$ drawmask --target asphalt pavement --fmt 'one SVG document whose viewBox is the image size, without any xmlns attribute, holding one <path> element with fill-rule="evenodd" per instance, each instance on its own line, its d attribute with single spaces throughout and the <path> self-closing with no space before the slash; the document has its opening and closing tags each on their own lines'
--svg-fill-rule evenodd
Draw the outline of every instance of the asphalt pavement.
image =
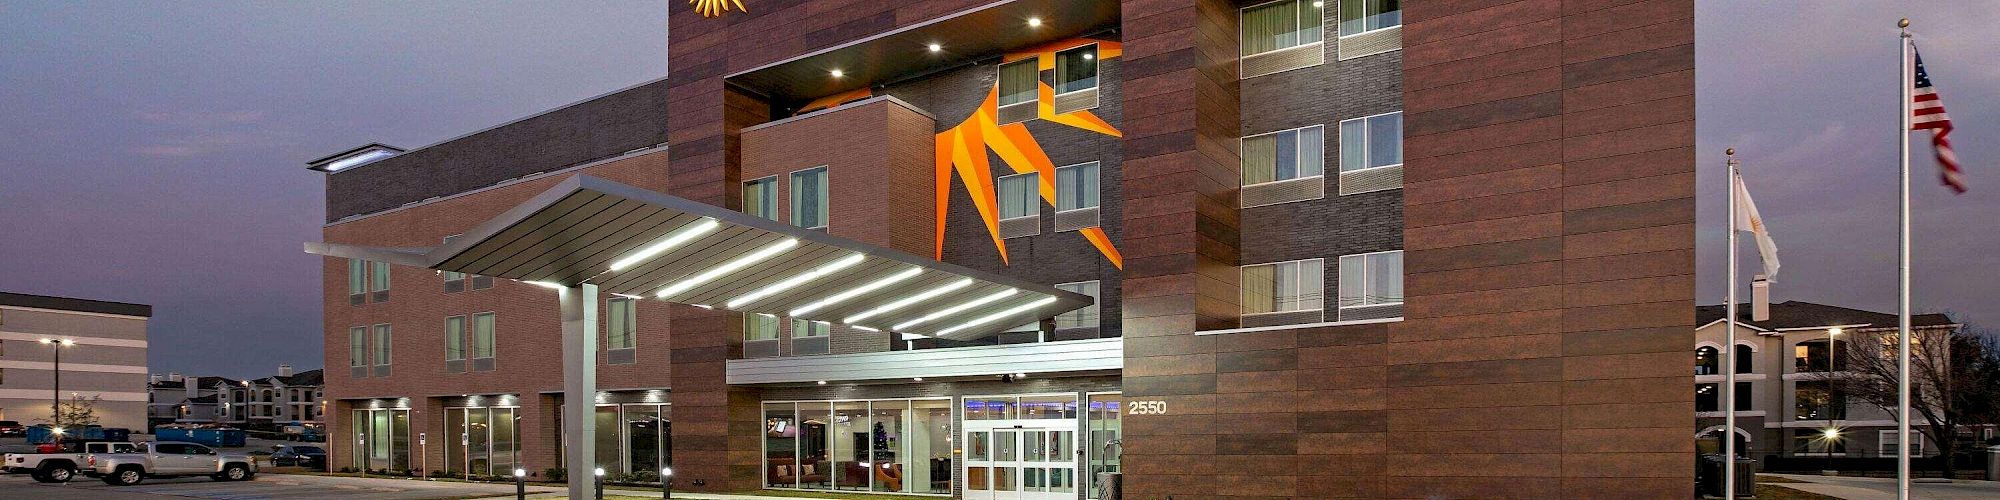
<svg viewBox="0 0 2000 500">
<path fill-rule="evenodd" d="M 0 475 L 0 498 L 16 498 L 40 500 L 146 500 L 170 497 L 246 500 L 273 498 L 339 498 L 343 500 L 418 500 L 510 496 L 515 492 L 514 485 L 397 479 L 274 474 L 260 474 L 250 481 L 220 482 L 205 478 L 149 479 L 135 486 L 111 486 L 93 478 L 83 477 L 66 484 L 37 483 L 25 474 Z M 546 487 L 529 487 L 531 494 L 557 491 Z"/>
</svg>

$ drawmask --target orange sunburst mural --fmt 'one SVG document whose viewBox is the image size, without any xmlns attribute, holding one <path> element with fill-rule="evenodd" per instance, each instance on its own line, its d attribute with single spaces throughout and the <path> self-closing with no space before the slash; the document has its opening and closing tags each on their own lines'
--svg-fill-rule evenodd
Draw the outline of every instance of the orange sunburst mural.
<svg viewBox="0 0 2000 500">
<path fill-rule="evenodd" d="M 991 163 L 986 153 L 989 149 L 1014 173 L 1038 173 L 1038 190 L 1043 201 L 1051 205 L 1056 203 L 1053 164 L 1024 123 L 999 124 L 997 108 L 998 82 L 967 120 L 936 135 L 936 258 L 942 259 L 945 234 L 945 222 L 953 173 L 963 182 L 1003 261 L 1007 264 L 1008 254 L 998 226 L 997 197 Z M 1088 110 L 1057 114 L 1053 108 L 1053 88 L 1045 81 L 1039 84 L 1038 119 L 1121 138 L 1123 133 Z M 1122 55 L 1122 45 L 1118 42 L 1079 38 L 1060 41 L 1004 55 L 1003 61 L 1010 62 L 1036 57 L 1040 70 L 1053 70 L 1055 52 L 1090 44 L 1098 44 L 1098 59 L 1108 59 Z M 1100 225 L 1078 231 L 1115 266 L 1122 269 L 1122 257 Z"/>
<path fill-rule="evenodd" d="M 705 17 L 714 17 L 722 14 L 728 11 L 733 3 L 735 9 L 742 11 L 747 12 L 747 8 L 743 4 L 742 0 L 689 0 L 689 3 L 694 6 L 696 12 L 700 13 Z"/>
</svg>

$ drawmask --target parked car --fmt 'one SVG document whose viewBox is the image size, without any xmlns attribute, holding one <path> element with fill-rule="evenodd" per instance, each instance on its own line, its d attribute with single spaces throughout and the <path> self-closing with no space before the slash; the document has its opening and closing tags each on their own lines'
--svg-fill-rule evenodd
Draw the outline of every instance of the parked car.
<svg viewBox="0 0 2000 500">
<path fill-rule="evenodd" d="M 48 453 L 11 453 L 0 457 L 0 472 L 11 473 L 28 473 L 35 481 L 47 483 L 60 483 L 70 481 L 86 461 L 89 454 L 129 453 L 137 449 L 137 444 L 121 442 L 91 442 L 69 447 L 68 451 L 60 447 Z"/>
<path fill-rule="evenodd" d="M 274 445 L 275 451 L 271 454 L 270 459 L 273 467 L 288 467 L 292 466 L 303 467 L 313 470 L 325 470 L 326 464 L 326 451 L 321 447 L 305 445 Z"/>
<path fill-rule="evenodd" d="M 131 453 L 90 454 L 86 459 L 87 466 L 86 475 L 100 478 L 108 484 L 121 486 L 136 484 L 147 478 L 165 478 L 189 476 L 207 476 L 217 481 L 239 481 L 252 479 L 257 471 L 257 465 L 249 455 L 240 453 L 222 453 L 212 448 L 198 444 L 182 442 L 155 442 L 140 445 Z"/>
<path fill-rule="evenodd" d="M 0 420 L 0 437 L 25 437 L 27 430 L 27 426 L 17 421 L 9 420 Z"/>
</svg>

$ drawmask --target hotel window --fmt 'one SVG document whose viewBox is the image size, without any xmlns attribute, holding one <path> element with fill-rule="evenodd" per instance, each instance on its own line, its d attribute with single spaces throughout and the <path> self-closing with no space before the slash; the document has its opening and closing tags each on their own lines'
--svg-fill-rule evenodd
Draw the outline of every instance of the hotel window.
<svg viewBox="0 0 2000 500">
<path fill-rule="evenodd" d="M 1821 372 L 1826 372 L 1830 362 L 1834 371 L 1846 371 L 1848 367 L 1845 350 L 1846 341 L 1832 341 L 1833 350 L 1829 351 L 1827 338 L 1800 342 L 1794 346 L 1794 372 L 1798 373 Z"/>
<path fill-rule="evenodd" d="M 775 357 L 780 355 L 779 325 L 780 320 L 775 316 L 758 313 L 747 313 L 743 315 L 745 341 L 743 347 L 743 358 L 758 358 Z"/>
<path fill-rule="evenodd" d="M 615 298 L 606 302 L 606 347 L 608 364 L 631 364 L 636 362 L 636 300 L 629 298 Z"/>
<path fill-rule="evenodd" d="M 1099 207 L 1100 193 L 1100 166 L 1098 161 L 1061 167 L 1055 169 L 1057 208 L 1058 212 Z"/>
<path fill-rule="evenodd" d="M 1403 162 L 1402 125 L 1401 111 L 1341 121 L 1340 126 L 1340 195 L 1353 194 L 1402 188 L 1401 166 Z"/>
<path fill-rule="evenodd" d="M 367 290 L 367 270 L 369 266 L 367 261 L 358 259 L 348 259 L 350 305 L 360 305 L 365 302 Z"/>
<path fill-rule="evenodd" d="M 1321 29 L 1322 20 L 1321 9 L 1322 2 L 1314 0 L 1284 0 L 1243 8 L 1241 16 L 1241 55 L 1250 56 L 1320 42 L 1322 38 Z"/>
<path fill-rule="evenodd" d="M 367 327 L 357 326 L 349 328 L 349 343 L 350 367 L 357 370 L 357 376 L 365 376 L 365 368 L 367 364 Z"/>
<path fill-rule="evenodd" d="M 1036 102 L 1039 86 L 1039 75 L 1038 60 L 1032 58 L 1001 65 L 998 72 L 998 105 L 1003 107 L 1016 104 Z"/>
<path fill-rule="evenodd" d="M 474 290 L 478 290 L 492 288 L 493 284 L 493 278 L 489 276 L 477 275 L 472 275 L 470 279 L 471 287 Z"/>
<path fill-rule="evenodd" d="M 1100 327 L 1098 302 L 1100 290 L 1100 281 L 1087 281 L 1085 282 L 1058 284 L 1054 286 L 1059 289 L 1088 296 L 1092 299 L 1092 303 L 1080 309 L 1063 313 L 1056 317 L 1054 327 L 1058 329 L 1095 328 Z"/>
<path fill-rule="evenodd" d="M 1401 25 L 1399 0 L 1341 0 L 1339 7 L 1339 35 L 1346 36 Z"/>
<path fill-rule="evenodd" d="M 391 283 L 391 267 L 389 263 L 385 262 L 370 262 L 372 265 L 372 279 L 371 291 L 373 294 L 373 301 L 378 302 L 383 302 L 388 300 Z"/>
<path fill-rule="evenodd" d="M 444 281 L 444 292 L 449 293 L 465 291 L 467 274 L 459 272 L 447 271 L 440 271 Z M 451 244 L 454 240 L 463 235 L 454 235 L 443 238 L 442 244 L 447 246 Z"/>
<path fill-rule="evenodd" d="M 1246 266 L 1242 268 L 1242 310 L 1245 315 L 1309 311 L 1315 311 L 1323 308 L 1323 260 L 1319 259 L 1303 260 Z"/>
<path fill-rule="evenodd" d="M 1341 141 L 1341 157 L 1340 170 L 1344 172 L 1398 165 L 1402 164 L 1402 112 L 1395 112 L 1341 121 L 1340 125 Z"/>
<path fill-rule="evenodd" d="M 776 195 L 776 177 L 772 176 L 745 182 L 743 190 L 743 210 L 747 214 L 772 220 L 777 220 Z"/>
<path fill-rule="evenodd" d="M 447 372 L 457 373 L 464 371 L 464 362 L 466 355 L 464 341 L 466 316 L 451 316 L 446 319 L 445 343 L 447 367 Z"/>
<path fill-rule="evenodd" d="M 1740 374 L 1749 374 L 1753 372 L 1755 357 L 1755 352 L 1750 346 L 1744 345 L 1736 345 L 1735 373 Z"/>
<path fill-rule="evenodd" d="M 1096 57 L 1098 48 L 1095 43 L 1055 53 L 1055 93 L 1060 94 L 1090 89 L 1098 87 L 1099 70 Z"/>
<path fill-rule="evenodd" d="M 374 361 L 375 371 L 375 376 L 388 376 L 392 358 L 392 335 L 391 326 L 387 324 L 379 324 L 374 326 L 375 357 Z"/>
<path fill-rule="evenodd" d="M 480 313 L 473 315 L 472 357 L 474 362 L 473 371 L 489 371 L 494 369 L 495 347 L 495 335 L 496 321 L 494 313 Z"/>
<path fill-rule="evenodd" d="M 1340 310 L 1339 320 L 1381 319 L 1402 316 L 1401 306 L 1403 302 L 1403 251 L 1394 251 L 1342 256 L 1339 261 L 1338 303 Z"/>
<path fill-rule="evenodd" d="M 1828 380 L 1801 380 L 1795 382 L 1794 401 L 1794 418 L 1799 421 L 1816 420 L 1845 420 L 1846 405 L 1845 395 L 1829 387 Z"/>
<path fill-rule="evenodd" d="M 830 352 L 828 337 L 830 332 L 830 323 L 815 321 L 794 318 L 791 321 L 793 352 L 800 355 L 809 355 L 826 354 Z"/>
<path fill-rule="evenodd" d="M 791 221 L 793 225 L 809 229 L 823 229 L 829 225 L 829 184 L 827 167 L 822 166 L 791 173 L 791 193 L 790 200 Z"/>
<path fill-rule="evenodd" d="M 1878 435 L 1878 454 L 1883 457 L 1892 457 L 1896 455 L 1899 441 L 1895 430 L 1879 430 Z M 1913 457 L 1922 457 L 1924 452 L 1924 436 L 1919 431 L 1912 429 L 1909 433 L 1910 440 L 1909 455 Z"/>
<path fill-rule="evenodd" d="M 1699 412 L 1721 412 L 1720 403 L 1722 396 L 1719 383 L 1702 383 L 1696 385 L 1695 409 Z M 1734 411 L 1747 411 L 1751 410 L 1752 395 L 1751 382 L 1737 382 L 1736 386 Z"/>
<path fill-rule="evenodd" d="M 1000 177 L 996 185 L 1000 235 L 1004 238 L 1011 238 L 1035 235 L 1040 233 L 1038 189 L 1038 173 L 1027 173 Z"/>
<path fill-rule="evenodd" d="M 1035 184 L 1039 175 L 1035 172 L 1001 177 L 998 182 L 998 194 L 999 218 L 1004 219 L 1026 217 L 1038 215 L 1039 209 Z"/>
<path fill-rule="evenodd" d="M 1265 183 L 1315 177 L 1323 174 L 1323 127 L 1317 125 L 1242 138 L 1241 151 L 1242 184 L 1246 186 Z"/>
</svg>

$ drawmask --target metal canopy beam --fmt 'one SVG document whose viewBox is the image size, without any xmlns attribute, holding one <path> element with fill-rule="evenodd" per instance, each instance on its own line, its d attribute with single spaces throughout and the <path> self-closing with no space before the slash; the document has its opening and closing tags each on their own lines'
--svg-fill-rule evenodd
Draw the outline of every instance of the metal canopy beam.
<svg viewBox="0 0 2000 500">
<path fill-rule="evenodd" d="M 309 253 L 366 259 L 531 282 L 561 289 L 591 284 L 607 294 L 651 298 L 748 313 L 757 313 L 959 340 L 981 338 L 1089 305 L 1089 297 L 1005 276 L 975 270 L 589 176 L 575 176 L 436 249 L 384 249 L 309 242 Z"/>
</svg>

